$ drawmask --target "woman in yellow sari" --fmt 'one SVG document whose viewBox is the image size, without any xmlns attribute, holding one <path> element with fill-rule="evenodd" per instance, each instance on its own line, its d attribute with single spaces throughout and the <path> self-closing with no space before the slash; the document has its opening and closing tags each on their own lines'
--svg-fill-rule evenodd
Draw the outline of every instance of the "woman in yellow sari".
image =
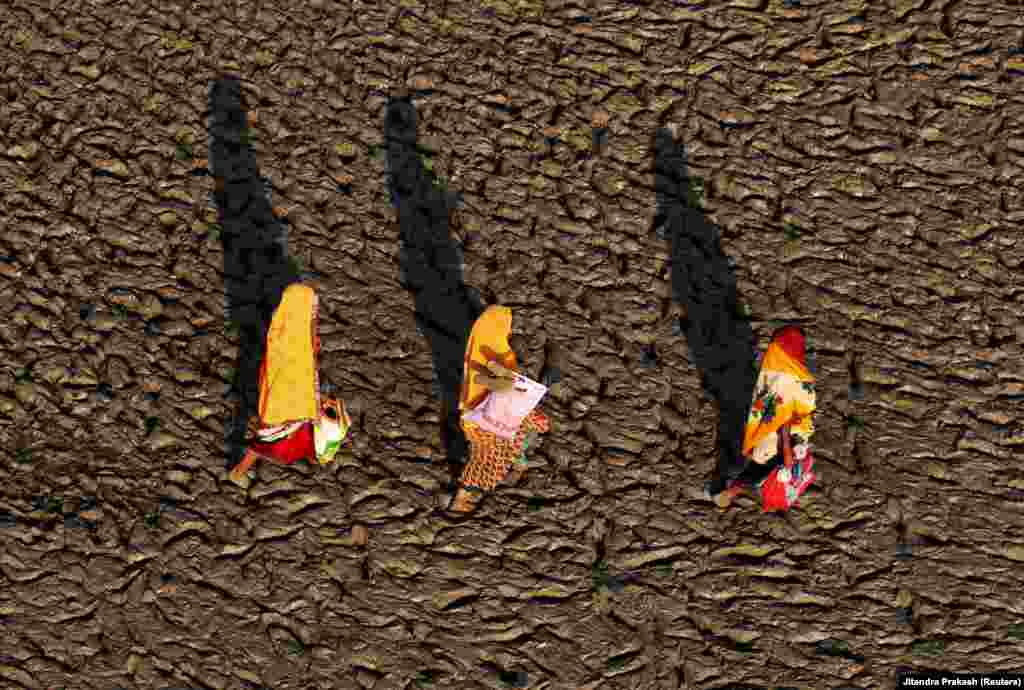
<svg viewBox="0 0 1024 690">
<path fill-rule="evenodd" d="M 318 298 L 313 288 L 299 283 L 287 287 L 274 314 L 267 334 L 266 349 L 259 376 L 259 421 L 253 438 L 240 462 L 230 473 L 230 479 L 239 485 L 247 486 L 247 473 L 257 460 L 263 459 L 280 464 L 289 465 L 303 459 L 316 459 L 321 465 L 331 462 L 347 433 L 351 422 L 341 401 L 330 399 L 321 401 L 317 359 L 320 348 L 318 332 Z"/>
<path fill-rule="evenodd" d="M 800 328 L 787 326 L 776 331 L 763 359 L 745 429 L 742 451 L 747 461 L 744 470 L 726 486 L 725 490 L 711 496 L 720 507 L 727 508 L 734 498 L 748 488 L 756 488 L 761 496 L 765 512 L 789 509 L 814 479 L 813 460 L 810 451 L 810 439 L 814 431 L 812 416 L 816 408 L 815 378 L 807 368 L 805 338 Z"/>
<path fill-rule="evenodd" d="M 458 489 L 449 508 L 455 513 L 469 513 L 475 510 L 484 492 L 493 490 L 502 480 L 514 485 L 525 476 L 527 463 L 525 455 L 526 448 L 533 444 L 538 434 L 549 432 L 549 420 L 536 408 L 527 415 L 513 439 L 503 438 L 463 418 L 461 424 L 470 447 L 470 460 L 463 470 Z M 459 409 L 464 414 L 478 406 L 490 392 L 507 390 L 512 387 L 517 365 L 516 356 L 508 343 L 512 320 L 511 310 L 507 307 L 491 305 L 475 322 L 467 344 Z"/>
</svg>

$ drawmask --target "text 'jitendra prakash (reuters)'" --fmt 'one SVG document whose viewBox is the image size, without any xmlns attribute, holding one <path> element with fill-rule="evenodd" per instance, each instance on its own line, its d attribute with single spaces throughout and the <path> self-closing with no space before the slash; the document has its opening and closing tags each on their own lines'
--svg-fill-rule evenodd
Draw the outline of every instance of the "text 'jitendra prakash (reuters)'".
<svg viewBox="0 0 1024 690">
<path fill-rule="evenodd" d="M 908 673 L 902 674 L 898 677 L 897 688 L 1024 688 L 1024 674 L 994 672 L 992 673 Z"/>
</svg>

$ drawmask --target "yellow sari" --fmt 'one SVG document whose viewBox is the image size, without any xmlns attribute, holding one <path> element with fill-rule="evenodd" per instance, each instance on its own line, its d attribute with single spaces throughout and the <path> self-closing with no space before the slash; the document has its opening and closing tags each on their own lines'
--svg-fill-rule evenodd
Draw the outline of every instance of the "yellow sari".
<svg viewBox="0 0 1024 690">
<path fill-rule="evenodd" d="M 311 287 L 294 283 L 286 288 L 280 304 L 273 316 L 267 337 L 267 350 L 262 367 L 259 406 L 259 415 L 262 426 L 275 426 L 318 418 L 320 410 L 318 375 L 316 368 L 317 335 L 316 330 L 317 295 Z"/>
</svg>

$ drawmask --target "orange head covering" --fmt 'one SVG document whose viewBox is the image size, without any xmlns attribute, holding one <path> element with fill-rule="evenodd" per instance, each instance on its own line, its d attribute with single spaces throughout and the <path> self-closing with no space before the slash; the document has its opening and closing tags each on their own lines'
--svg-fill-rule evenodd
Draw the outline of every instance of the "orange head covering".
<svg viewBox="0 0 1024 690">
<path fill-rule="evenodd" d="M 511 309 L 503 306 L 493 305 L 488 307 L 475 323 L 468 340 L 465 358 L 463 381 L 459 410 L 474 409 L 486 396 L 488 389 L 476 381 L 479 374 L 489 375 L 485 365 L 494 361 L 511 370 L 517 370 L 516 357 L 508 342 L 512 321 Z"/>
</svg>

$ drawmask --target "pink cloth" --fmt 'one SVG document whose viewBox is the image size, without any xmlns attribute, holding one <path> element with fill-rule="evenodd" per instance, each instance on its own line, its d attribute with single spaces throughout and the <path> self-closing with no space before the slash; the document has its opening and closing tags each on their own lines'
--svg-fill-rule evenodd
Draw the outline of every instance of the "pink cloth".
<svg viewBox="0 0 1024 690">
<path fill-rule="evenodd" d="M 503 392 L 490 392 L 480 405 L 464 414 L 464 419 L 502 438 L 513 439 L 527 415 L 537 406 L 548 390 L 546 386 L 517 374 L 514 389 Z"/>
</svg>

